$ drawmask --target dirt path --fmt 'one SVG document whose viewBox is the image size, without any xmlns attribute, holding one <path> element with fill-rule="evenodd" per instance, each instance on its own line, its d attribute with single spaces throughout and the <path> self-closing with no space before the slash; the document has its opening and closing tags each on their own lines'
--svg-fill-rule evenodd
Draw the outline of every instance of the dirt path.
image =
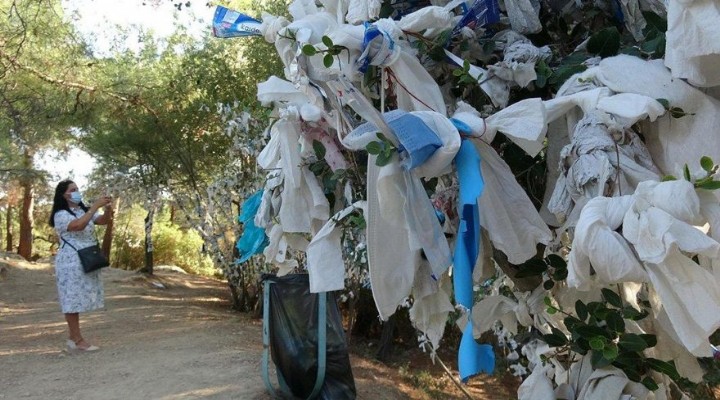
<svg viewBox="0 0 720 400">
<path fill-rule="evenodd" d="M 261 321 L 233 311 L 229 307 L 225 285 L 220 281 L 171 272 L 161 272 L 151 281 L 133 272 L 109 268 L 103 272 L 106 295 L 106 311 L 81 314 L 84 337 L 103 348 L 99 352 L 70 356 L 63 351 L 66 336 L 66 326 L 58 305 L 53 269 L 48 263 L 30 263 L 0 258 L 0 270 L 5 264 L 5 271 L 0 273 L 0 399 L 262 399 L 269 399 L 260 375 L 261 343 Z M 430 397 L 397 378 L 397 372 L 381 364 L 360 357 L 350 356 L 359 399 L 422 399 Z M 440 398 L 461 398 L 454 395 Z M 504 396 L 487 398 L 509 398 Z"/>
</svg>

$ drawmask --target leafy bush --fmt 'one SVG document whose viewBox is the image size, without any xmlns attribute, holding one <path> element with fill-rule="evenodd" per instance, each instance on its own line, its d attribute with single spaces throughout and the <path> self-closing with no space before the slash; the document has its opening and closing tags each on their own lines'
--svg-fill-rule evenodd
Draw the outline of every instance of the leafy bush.
<svg viewBox="0 0 720 400">
<path fill-rule="evenodd" d="M 194 231 L 181 229 L 176 225 L 170 225 L 164 221 L 155 225 L 153 233 L 154 259 L 156 265 L 162 265 L 166 264 L 175 265 L 190 273 L 204 275 L 214 275 L 215 269 L 209 256 L 203 252 L 203 239 Z"/>
<path fill-rule="evenodd" d="M 211 260 L 202 250 L 203 246 L 202 238 L 194 231 L 180 226 L 171 222 L 168 212 L 161 210 L 155 219 L 152 235 L 153 243 L 153 265 L 175 265 L 190 273 L 211 276 L 216 272 Z M 144 217 L 146 213 L 141 207 L 134 205 L 128 209 L 118 212 L 115 228 L 111 258 L 112 265 L 119 268 L 131 270 L 138 270 L 145 266 Z"/>
</svg>

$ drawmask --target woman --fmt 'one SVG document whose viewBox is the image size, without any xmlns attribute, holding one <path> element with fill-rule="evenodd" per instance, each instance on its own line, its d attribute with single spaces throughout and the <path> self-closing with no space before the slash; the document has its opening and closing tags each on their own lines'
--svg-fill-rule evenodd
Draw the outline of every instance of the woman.
<svg viewBox="0 0 720 400">
<path fill-rule="evenodd" d="M 64 242 L 66 241 L 77 249 L 81 249 L 96 244 L 94 225 L 106 225 L 112 218 L 111 197 L 101 197 L 88 208 L 82 201 L 82 196 L 76 184 L 70 180 L 63 180 L 56 186 L 49 222 L 50 226 L 54 227 L 60 242 L 60 247 L 55 258 L 55 267 L 60 306 L 69 327 L 68 351 L 94 351 L 100 349 L 86 341 L 81 334 L 79 322 L 79 313 L 104 308 L 104 292 L 99 270 L 84 274 L 77 252 Z M 102 207 L 106 208 L 101 216 L 96 213 Z"/>
</svg>

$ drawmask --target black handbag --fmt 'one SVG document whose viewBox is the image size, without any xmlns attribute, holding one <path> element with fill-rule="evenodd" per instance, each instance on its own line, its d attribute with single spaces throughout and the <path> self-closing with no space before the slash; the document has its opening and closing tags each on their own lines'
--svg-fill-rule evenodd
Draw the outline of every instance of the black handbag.
<svg viewBox="0 0 720 400">
<path fill-rule="evenodd" d="M 109 262 L 97 244 L 84 248 L 78 250 L 67 241 L 63 237 L 63 241 L 77 252 L 83 269 L 85 273 L 89 273 L 105 267 L 109 267 Z"/>
</svg>

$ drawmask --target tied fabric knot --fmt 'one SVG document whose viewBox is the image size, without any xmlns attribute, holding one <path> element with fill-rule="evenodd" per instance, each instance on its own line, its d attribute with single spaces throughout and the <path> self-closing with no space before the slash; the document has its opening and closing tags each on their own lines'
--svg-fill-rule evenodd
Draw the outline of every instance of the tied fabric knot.
<svg viewBox="0 0 720 400">
<path fill-rule="evenodd" d="M 433 155 L 443 144 L 438 136 L 422 119 L 403 110 L 394 110 L 383 114 L 383 118 L 391 129 L 399 143 L 398 148 L 399 152 L 400 164 L 404 170 L 409 171 L 421 165 Z M 366 123 L 357 128 L 353 133 L 359 135 L 365 134 L 374 131 L 379 131 L 378 127 L 371 123 Z"/>
<path fill-rule="evenodd" d="M 381 66 L 388 66 L 393 64 L 398 58 L 400 54 L 400 50 L 396 47 L 395 42 L 391 35 L 374 24 L 365 23 L 366 30 L 364 36 L 362 46 L 362 51 L 360 56 L 357 60 L 357 67 L 360 72 L 365 73 L 370 65 Z"/>
</svg>

